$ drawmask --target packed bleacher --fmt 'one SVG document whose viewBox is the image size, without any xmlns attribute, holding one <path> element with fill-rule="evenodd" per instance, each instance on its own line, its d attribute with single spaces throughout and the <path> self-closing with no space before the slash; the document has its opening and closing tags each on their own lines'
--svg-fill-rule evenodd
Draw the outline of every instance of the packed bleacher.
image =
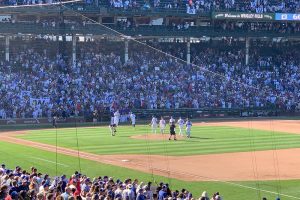
<svg viewBox="0 0 300 200">
<path fill-rule="evenodd" d="M 175 59 L 143 45 L 131 43 L 129 50 L 129 59 L 126 63 L 123 58 L 124 52 L 124 43 L 112 42 L 86 42 L 78 45 L 78 54 L 76 66 L 72 64 L 70 59 L 65 59 L 61 54 L 57 54 L 58 48 L 55 42 L 39 40 L 42 46 L 34 47 L 35 41 L 31 42 L 32 46 L 28 45 L 17 45 L 12 48 L 13 53 L 9 62 L 4 61 L 4 55 L 0 63 L 0 98 L 0 118 L 26 118 L 51 117 L 56 111 L 66 117 L 71 115 L 84 116 L 96 110 L 103 112 L 109 112 L 117 109 L 130 111 L 132 109 L 167 109 L 190 108 L 276 108 L 291 111 L 298 109 L 300 96 L 299 78 L 299 55 L 296 50 L 299 46 L 297 44 L 283 43 L 278 44 L 270 42 L 261 46 L 259 42 L 253 42 L 253 46 L 250 50 L 249 64 L 245 65 L 245 53 L 244 44 L 233 41 L 215 41 L 191 45 L 191 56 L 192 64 L 188 65 L 181 60 L 186 60 L 186 45 L 181 43 L 148 43 L 150 45 L 179 58 Z M 70 50 L 72 48 L 65 45 L 64 49 Z M 50 50 L 51 44 L 55 50 Z M 69 50 L 63 53 L 70 54 Z"/>
<path fill-rule="evenodd" d="M 43 174 L 34 167 L 31 167 L 29 171 L 25 170 L 18 166 L 13 169 L 8 169 L 3 163 L 0 168 L 0 199 L 7 200 L 59 200 L 142 200 L 191 200 L 196 198 L 186 189 L 176 190 L 170 187 L 168 183 L 162 183 L 150 182 L 144 183 L 136 179 L 127 178 L 123 181 L 119 179 L 107 176 L 100 176 L 92 179 L 76 171 L 74 174 L 69 177 L 65 175 L 51 177 L 47 174 Z M 217 193 L 211 194 L 211 200 L 220 200 L 222 199 L 218 191 Z M 200 200 L 209 200 L 209 196 L 207 192 L 204 191 L 199 199 Z"/>
<path fill-rule="evenodd" d="M 189 14 L 193 14 L 209 12 L 214 11 L 235 11 L 242 12 L 263 13 L 286 12 L 290 12 L 295 13 L 300 10 L 300 0 L 287 0 L 283 1 L 275 0 L 187 0 L 183 1 L 177 0 L 153 0 L 149 1 L 137 0 L 105 0 L 101 1 L 91 0 L 86 0 L 84 4 L 94 7 L 102 7 L 110 9 L 119 9 L 130 11 L 140 10 L 143 11 L 161 11 L 159 12 L 174 10 L 182 10 Z M 57 2 L 56 0 L 4 0 L 0 2 L 1 5 L 9 5 L 13 6 L 18 5 L 28 5 L 45 4 L 49 4 Z"/>
<path fill-rule="evenodd" d="M 203 12 L 218 11 L 233 11 L 248 12 L 261 13 L 284 12 L 295 12 L 299 11 L 300 5 L 298 0 L 279 1 L 275 0 L 245 0 L 247 1 L 239 0 L 188 0 L 184 1 L 172 0 L 159 1 L 161 0 L 146 1 L 136 0 L 132 1 L 126 0 L 109 0 L 110 7 L 119 9 L 123 9 L 127 10 L 130 9 L 153 10 L 163 9 L 168 10 L 173 10 L 186 9 L 187 14 L 194 14 Z"/>
</svg>

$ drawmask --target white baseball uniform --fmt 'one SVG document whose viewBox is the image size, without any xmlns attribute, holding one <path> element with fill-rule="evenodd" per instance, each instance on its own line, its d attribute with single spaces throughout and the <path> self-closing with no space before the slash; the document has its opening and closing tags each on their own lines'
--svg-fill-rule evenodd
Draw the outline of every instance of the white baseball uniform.
<svg viewBox="0 0 300 200">
<path fill-rule="evenodd" d="M 177 122 L 177 123 L 179 127 L 179 135 L 182 136 L 183 134 L 184 124 L 185 124 L 183 119 L 179 118 Z"/>
<path fill-rule="evenodd" d="M 136 117 L 134 113 L 131 113 L 130 116 L 131 121 L 133 126 L 135 126 L 136 122 Z"/>
<path fill-rule="evenodd" d="M 159 121 L 159 125 L 161 134 L 164 134 L 165 129 L 166 125 L 166 121 L 163 119 L 162 119 Z"/>
<path fill-rule="evenodd" d="M 114 123 L 117 127 L 118 126 L 120 117 L 120 115 L 119 111 L 116 111 L 114 114 Z"/>
<path fill-rule="evenodd" d="M 190 138 L 191 132 L 192 122 L 191 121 L 187 121 L 186 124 L 186 134 L 188 138 Z"/>
<path fill-rule="evenodd" d="M 153 117 L 151 121 L 152 134 L 153 133 L 155 133 L 156 135 L 157 123 L 157 118 L 155 117 Z"/>
</svg>

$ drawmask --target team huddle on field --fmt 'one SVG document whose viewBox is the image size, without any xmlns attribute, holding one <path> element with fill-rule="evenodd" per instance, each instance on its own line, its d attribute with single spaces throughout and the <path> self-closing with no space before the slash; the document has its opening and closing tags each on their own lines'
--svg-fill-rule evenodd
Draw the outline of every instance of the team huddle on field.
<svg viewBox="0 0 300 200">
<path fill-rule="evenodd" d="M 177 122 L 179 129 L 179 135 L 182 136 L 184 135 L 184 127 L 185 127 L 186 138 L 190 138 L 191 134 L 191 132 L 192 122 L 187 118 L 185 122 L 181 117 L 180 117 Z M 165 133 L 166 126 L 166 122 L 162 116 L 160 120 L 158 123 L 158 119 L 154 116 L 153 116 L 150 124 L 152 131 L 152 133 L 156 134 L 157 133 L 157 129 L 159 126 L 160 130 L 160 133 L 163 134 Z M 170 133 L 169 141 L 173 137 L 175 141 L 176 139 L 176 123 L 174 118 L 172 116 L 169 121 Z"/>
<path fill-rule="evenodd" d="M 191 131 L 192 123 L 188 117 L 186 121 L 180 117 L 177 122 L 178 127 L 179 131 L 179 136 L 184 136 L 185 133 L 188 139 L 189 138 L 191 137 Z M 158 126 L 161 134 L 165 134 L 165 130 L 167 125 L 166 120 L 162 117 L 158 122 L 158 119 L 154 116 L 152 116 L 151 123 L 149 124 L 151 127 L 152 133 L 156 134 L 157 132 Z M 109 126 L 110 130 L 112 136 L 115 136 L 117 131 L 116 128 L 118 127 L 120 119 L 120 114 L 118 110 L 111 115 L 111 122 Z M 178 140 L 176 138 L 176 124 L 175 119 L 171 116 L 170 121 L 169 119 L 169 124 L 170 132 L 169 130 L 170 135 L 169 140 L 173 137 L 174 140 Z M 132 126 L 135 127 L 136 123 L 136 116 L 134 113 L 130 112 L 129 116 Z"/>
</svg>

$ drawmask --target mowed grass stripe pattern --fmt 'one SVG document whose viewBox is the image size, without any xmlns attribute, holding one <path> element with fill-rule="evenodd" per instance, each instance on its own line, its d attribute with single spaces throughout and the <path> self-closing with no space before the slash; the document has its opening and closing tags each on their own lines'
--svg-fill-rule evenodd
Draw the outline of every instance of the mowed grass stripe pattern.
<svg viewBox="0 0 300 200">
<path fill-rule="evenodd" d="M 207 191 L 211 195 L 218 190 L 224 199 L 237 200 L 253 200 L 258 199 L 257 191 L 235 186 L 230 184 L 219 182 L 188 182 L 154 175 L 152 180 L 152 175 L 129 169 L 95 162 L 83 159 L 81 159 L 81 172 L 92 178 L 98 176 L 102 176 L 106 175 L 115 177 L 115 179 L 119 178 L 123 180 L 127 178 L 137 178 L 145 183 L 149 181 L 156 182 L 167 182 L 171 183 L 171 188 L 175 190 L 176 189 L 186 188 L 193 193 L 193 197 L 197 199 L 203 191 Z M 55 153 L 19 145 L 7 143 L 0 141 L 0 146 L 1 162 L 5 163 L 8 168 L 12 169 L 16 166 L 21 166 L 23 169 L 28 170 L 33 166 L 38 168 L 39 172 L 44 174 L 46 173 L 53 177 L 57 175 L 65 174 L 68 176 L 79 170 L 77 157 L 74 157 L 58 154 L 58 163 L 64 164 L 58 166 L 58 170 L 56 175 L 56 157 Z M 300 197 L 299 186 L 300 180 L 282 180 L 280 185 L 282 193 L 298 197 Z M 276 191 L 278 185 L 277 181 L 250 181 L 246 182 L 235 182 L 238 184 L 255 188 L 259 185 L 261 189 L 272 191 Z M 275 199 L 277 195 L 261 192 L 261 196 L 265 196 L 269 199 Z M 39 160 L 46 160 L 51 162 L 42 162 Z M 294 198 L 283 198 L 287 200 L 291 200 Z"/>
<path fill-rule="evenodd" d="M 146 154 L 169 155 L 189 155 L 210 154 L 230 152 L 241 152 L 259 150 L 268 150 L 300 147 L 300 135 L 267 131 L 263 131 L 251 129 L 228 127 L 198 127 L 194 126 L 192 130 L 192 138 L 178 141 L 167 141 L 139 140 L 130 138 L 131 135 L 152 134 L 149 126 L 142 125 L 135 128 L 128 126 L 122 126 L 118 127 L 117 136 L 114 137 L 110 136 L 108 127 L 77 128 L 78 137 L 80 150 L 97 154 Z M 17 137 L 29 140 L 55 145 L 56 141 L 56 129 L 48 129 L 46 130 L 35 130 L 26 135 L 21 135 Z M 74 149 L 77 149 L 76 128 L 69 128 L 65 129 L 57 129 L 58 139 L 58 146 L 66 147 Z"/>
</svg>

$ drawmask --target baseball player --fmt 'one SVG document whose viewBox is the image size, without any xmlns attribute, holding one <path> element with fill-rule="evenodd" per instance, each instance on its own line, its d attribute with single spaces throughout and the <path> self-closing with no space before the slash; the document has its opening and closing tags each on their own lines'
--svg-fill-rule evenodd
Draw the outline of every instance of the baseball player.
<svg viewBox="0 0 300 200">
<path fill-rule="evenodd" d="M 164 134 L 166 125 L 166 122 L 162 116 L 160 122 L 159 120 L 159 125 L 161 134 Z"/>
<path fill-rule="evenodd" d="M 114 124 L 110 124 L 109 126 L 111 134 L 111 136 L 115 136 L 117 131 L 116 130 L 116 125 Z"/>
<path fill-rule="evenodd" d="M 152 129 L 152 133 L 155 133 L 156 135 L 157 123 L 157 118 L 154 116 L 152 116 L 151 124 L 150 124 Z"/>
<path fill-rule="evenodd" d="M 53 116 L 52 121 L 52 126 L 55 128 L 57 128 L 57 120 L 58 120 L 57 116 Z"/>
<path fill-rule="evenodd" d="M 169 121 L 169 125 L 172 126 L 170 125 L 175 124 L 175 119 L 171 116 L 170 120 Z"/>
<path fill-rule="evenodd" d="M 176 134 L 175 130 L 176 126 L 175 127 L 175 122 L 173 122 L 170 126 L 170 134 L 169 139 L 170 141 L 173 135 L 174 140 L 178 140 L 176 138 Z"/>
<path fill-rule="evenodd" d="M 98 118 L 98 111 L 96 110 L 94 110 L 93 115 L 93 123 L 94 125 L 97 124 Z"/>
<path fill-rule="evenodd" d="M 192 122 L 187 118 L 185 125 L 186 125 L 186 132 L 187 138 L 190 138 L 191 132 Z"/>
<path fill-rule="evenodd" d="M 133 127 L 135 127 L 136 121 L 136 115 L 135 114 L 131 112 L 130 115 L 130 119 Z"/>
<path fill-rule="evenodd" d="M 179 135 L 182 136 L 183 136 L 183 134 L 184 124 L 185 124 L 184 120 L 180 117 L 177 122 L 177 123 L 179 127 Z"/>
<path fill-rule="evenodd" d="M 114 112 L 112 110 L 110 113 L 110 120 L 111 118 L 110 123 L 110 124 L 114 124 Z"/>
<path fill-rule="evenodd" d="M 120 115 L 119 110 L 117 110 L 114 114 L 114 123 L 117 127 L 119 123 Z"/>
</svg>

